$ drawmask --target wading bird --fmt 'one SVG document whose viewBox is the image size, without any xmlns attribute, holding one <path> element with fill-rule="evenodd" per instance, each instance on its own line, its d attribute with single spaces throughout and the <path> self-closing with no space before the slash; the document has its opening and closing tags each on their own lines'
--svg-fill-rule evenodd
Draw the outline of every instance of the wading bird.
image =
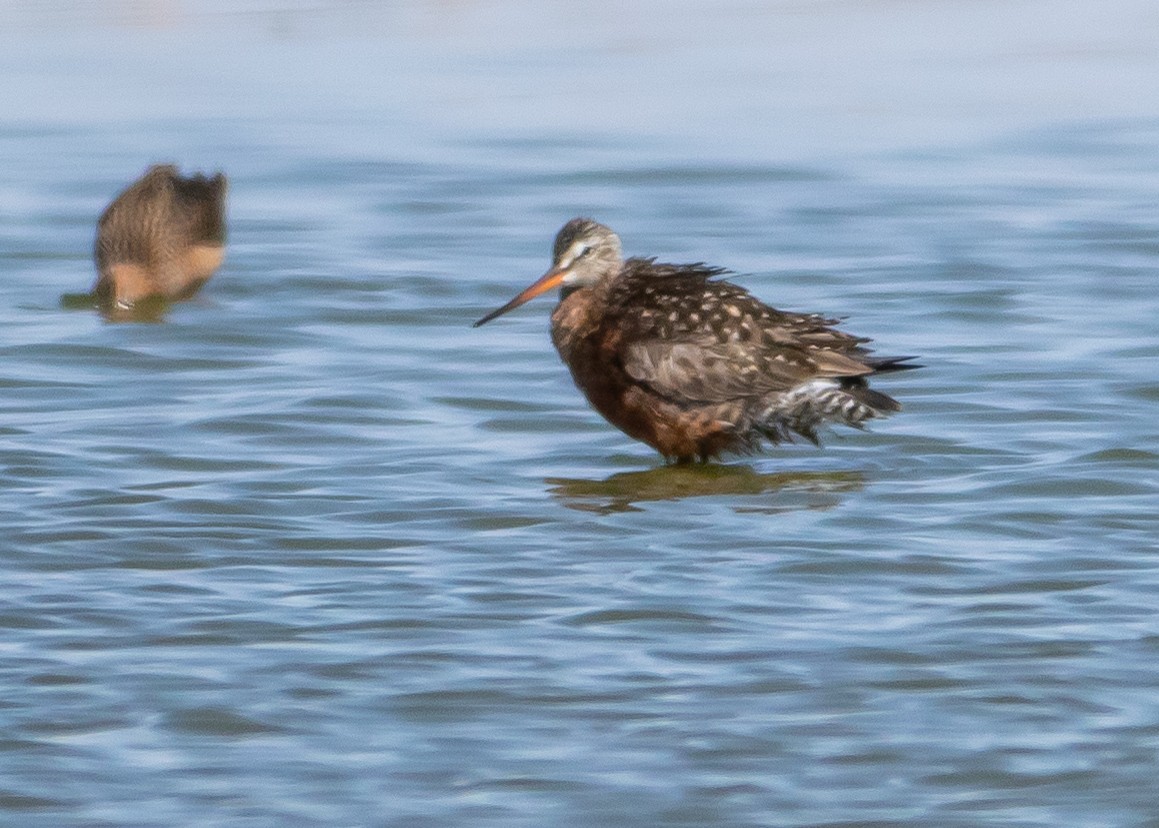
<svg viewBox="0 0 1159 828">
<path fill-rule="evenodd" d="M 818 444 L 817 427 L 830 421 L 860 428 L 865 421 L 900 410 L 898 401 L 867 386 L 869 375 L 918 367 L 907 357 L 876 357 L 864 346 L 869 340 L 836 330 L 837 320 L 820 315 L 783 312 L 763 304 L 744 289 L 721 278 L 729 271 L 700 264 L 662 264 L 651 258 L 623 258 L 620 238 L 609 228 L 588 218 L 576 218 L 564 225 L 555 239 L 552 266 L 543 276 L 509 302 L 474 323 L 480 326 L 545 292 L 561 287 L 561 298 L 551 317 L 552 340 L 577 385 L 600 414 L 628 435 L 651 446 L 672 462 L 705 461 L 725 452 L 748 453 L 758 450 L 763 439 L 776 444 L 798 435 Z"/>
<path fill-rule="evenodd" d="M 184 178 L 172 165 L 155 165 L 109 205 L 99 219 L 94 255 L 99 275 L 92 294 L 106 308 L 128 309 L 145 299 L 177 300 L 192 296 L 220 266 L 224 258 L 226 177 L 219 173 L 210 178 L 200 175 Z"/>
</svg>

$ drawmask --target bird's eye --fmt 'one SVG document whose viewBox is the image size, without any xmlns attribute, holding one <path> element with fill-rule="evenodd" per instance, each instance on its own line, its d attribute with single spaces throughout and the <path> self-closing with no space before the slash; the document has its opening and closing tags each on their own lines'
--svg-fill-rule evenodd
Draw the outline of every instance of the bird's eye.
<svg viewBox="0 0 1159 828">
<path fill-rule="evenodd" d="M 581 258 L 587 255 L 591 251 L 591 247 L 585 246 L 580 248 L 575 257 L 577 259 Z"/>
</svg>

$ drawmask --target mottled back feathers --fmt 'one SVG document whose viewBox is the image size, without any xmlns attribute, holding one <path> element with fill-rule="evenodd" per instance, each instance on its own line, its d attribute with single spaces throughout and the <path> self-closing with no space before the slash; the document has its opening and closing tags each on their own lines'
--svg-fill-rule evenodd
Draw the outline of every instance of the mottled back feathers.
<svg viewBox="0 0 1159 828">
<path fill-rule="evenodd" d="M 838 321 L 818 315 L 786 313 L 763 304 L 741 287 L 718 278 L 728 271 L 699 264 L 683 266 L 657 263 L 649 259 L 629 259 L 611 286 L 603 326 L 617 339 L 626 373 L 670 400 L 709 403 L 744 398 L 758 398 L 787 390 L 813 377 L 855 377 L 875 370 L 860 359 L 867 355 L 863 339 L 832 328 Z"/>
</svg>

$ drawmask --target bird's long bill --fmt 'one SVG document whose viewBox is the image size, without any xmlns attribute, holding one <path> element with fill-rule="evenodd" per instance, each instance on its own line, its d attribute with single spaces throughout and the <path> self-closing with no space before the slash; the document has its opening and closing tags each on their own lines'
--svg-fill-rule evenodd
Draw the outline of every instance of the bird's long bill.
<svg viewBox="0 0 1159 828">
<path fill-rule="evenodd" d="M 499 308 L 489 313 L 474 323 L 473 327 L 478 327 L 498 317 L 536 297 L 559 286 L 567 272 L 566 270 L 553 268 L 507 303 Z"/>
</svg>

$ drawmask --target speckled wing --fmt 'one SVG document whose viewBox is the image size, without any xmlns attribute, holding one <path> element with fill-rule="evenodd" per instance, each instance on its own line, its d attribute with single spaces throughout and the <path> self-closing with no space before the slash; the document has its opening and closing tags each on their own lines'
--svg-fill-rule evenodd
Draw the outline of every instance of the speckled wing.
<svg viewBox="0 0 1159 828">
<path fill-rule="evenodd" d="M 611 303 L 619 311 L 609 321 L 620 334 L 618 349 L 628 376 L 675 402 L 715 403 L 780 393 L 814 377 L 858 377 L 874 370 L 858 359 L 868 353 L 861 344 L 868 341 L 833 329 L 837 321 L 820 316 L 786 313 L 763 304 L 738 285 L 712 279 L 724 271 L 699 265 L 664 265 L 645 260 L 630 260 Z"/>
</svg>

